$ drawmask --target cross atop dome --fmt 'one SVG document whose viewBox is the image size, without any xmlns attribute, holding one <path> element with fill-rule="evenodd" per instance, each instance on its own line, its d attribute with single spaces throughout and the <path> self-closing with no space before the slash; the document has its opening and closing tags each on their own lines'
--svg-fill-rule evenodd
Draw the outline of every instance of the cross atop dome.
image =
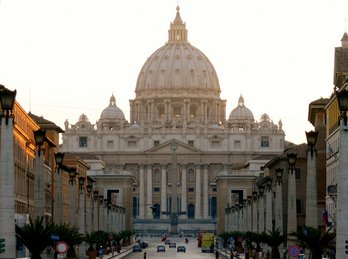
<svg viewBox="0 0 348 259">
<path fill-rule="evenodd" d="M 168 32 L 168 43 L 170 44 L 181 43 L 185 42 L 188 43 L 187 36 L 187 32 L 186 25 L 182 20 L 180 14 L 180 8 L 178 5 L 176 8 L 177 11 L 176 14 L 174 21 L 170 24 L 170 28 Z"/>
</svg>

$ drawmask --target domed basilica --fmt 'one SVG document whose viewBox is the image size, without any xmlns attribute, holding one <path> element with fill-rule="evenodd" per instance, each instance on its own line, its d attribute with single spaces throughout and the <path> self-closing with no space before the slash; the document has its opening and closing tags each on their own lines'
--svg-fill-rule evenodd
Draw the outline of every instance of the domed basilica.
<svg viewBox="0 0 348 259">
<path fill-rule="evenodd" d="M 135 98 L 130 101 L 129 122 L 117 104 L 115 96 L 111 96 L 108 106 L 101 112 L 100 119 L 93 125 L 83 113 L 75 124 L 65 123 L 62 151 L 76 154 L 90 165 L 88 175 L 95 180 L 95 188 L 108 202 L 126 208 L 126 226 L 134 231 L 182 233 L 191 233 L 199 231 L 213 231 L 222 232 L 225 228 L 225 207 L 244 203 L 255 188 L 255 182 L 264 164 L 273 157 L 283 152 L 285 135 L 280 120 L 276 125 L 265 113 L 258 121 L 254 119 L 253 113 L 246 107 L 243 96 L 240 96 L 236 107 L 226 116 L 226 100 L 221 99 L 219 80 L 213 65 L 204 53 L 189 43 L 186 25 L 181 19 L 179 6 L 177 7 L 175 19 L 170 25 L 167 42 L 150 56 L 140 70 L 135 89 Z"/>
</svg>

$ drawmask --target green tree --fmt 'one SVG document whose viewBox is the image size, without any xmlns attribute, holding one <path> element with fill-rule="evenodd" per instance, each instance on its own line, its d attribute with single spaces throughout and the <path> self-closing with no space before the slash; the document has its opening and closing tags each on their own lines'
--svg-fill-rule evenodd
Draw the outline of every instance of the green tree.
<svg viewBox="0 0 348 259">
<path fill-rule="evenodd" d="M 29 223 L 21 227 L 17 225 L 15 226 L 16 230 L 16 234 L 17 236 L 31 253 L 31 259 L 41 259 L 41 254 L 46 248 L 46 247 L 52 243 L 51 236 L 53 224 L 52 223 L 44 224 L 44 217 L 37 217 L 34 222 L 30 217 Z"/>
<path fill-rule="evenodd" d="M 316 228 L 306 226 L 301 230 L 294 232 L 290 233 L 290 235 L 296 237 L 299 245 L 304 247 L 310 251 L 309 259 L 321 259 L 324 251 L 329 248 L 333 248 L 333 240 L 335 239 L 336 235 L 335 231 L 332 230 L 332 227 L 326 231 L 320 227 Z"/>
<path fill-rule="evenodd" d="M 262 239 L 263 243 L 266 243 L 272 249 L 271 252 L 271 257 L 274 258 L 280 258 L 280 255 L 278 247 L 285 242 L 285 236 L 281 234 L 281 232 L 279 228 L 278 229 L 266 232 L 268 233 L 262 233 Z"/>
</svg>

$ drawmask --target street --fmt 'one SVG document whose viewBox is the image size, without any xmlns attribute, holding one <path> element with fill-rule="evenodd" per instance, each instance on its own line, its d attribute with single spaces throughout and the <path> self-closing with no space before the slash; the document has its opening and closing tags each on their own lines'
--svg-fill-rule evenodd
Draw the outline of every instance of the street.
<svg viewBox="0 0 348 259">
<path fill-rule="evenodd" d="M 123 258 L 132 259 L 144 259 L 144 252 L 146 252 L 146 258 L 188 258 L 192 259 L 197 258 L 197 259 L 202 258 L 215 258 L 214 253 L 202 253 L 200 248 L 197 246 L 197 242 L 196 238 L 189 238 L 189 244 L 185 244 L 184 238 L 176 237 L 169 237 L 170 240 L 176 243 L 177 246 L 182 245 L 186 247 L 186 253 L 181 252 L 177 253 L 177 248 L 169 248 L 169 245 L 165 245 L 163 241 L 162 243 L 160 237 L 150 238 L 146 237 L 143 239 L 149 243 L 149 247 L 141 251 L 143 252 L 138 252 L 132 253 Z M 157 252 L 157 245 L 164 245 L 165 247 L 165 253 L 161 252 Z"/>
</svg>

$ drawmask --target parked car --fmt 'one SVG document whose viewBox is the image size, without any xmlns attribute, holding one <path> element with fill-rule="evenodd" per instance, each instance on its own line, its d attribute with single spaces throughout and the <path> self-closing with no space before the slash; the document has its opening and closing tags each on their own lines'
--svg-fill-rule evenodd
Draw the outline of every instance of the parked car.
<svg viewBox="0 0 348 259">
<path fill-rule="evenodd" d="M 161 245 L 157 246 L 157 252 L 165 252 L 165 246 L 164 245 Z"/>
<path fill-rule="evenodd" d="M 186 250 L 186 247 L 184 246 L 178 246 L 177 248 L 177 252 L 184 252 L 185 254 Z"/>
<path fill-rule="evenodd" d="M 169 248 L 176 248 L 176 243 L 175 242 L 171 242 L 170 244 L 169 242 Z"/>
<path fill-rule="evenodd" d="M 142 249 L 139 244 L 134 244 L 133 248 L 133 252 L 142 252 Z"/>
</svg>

